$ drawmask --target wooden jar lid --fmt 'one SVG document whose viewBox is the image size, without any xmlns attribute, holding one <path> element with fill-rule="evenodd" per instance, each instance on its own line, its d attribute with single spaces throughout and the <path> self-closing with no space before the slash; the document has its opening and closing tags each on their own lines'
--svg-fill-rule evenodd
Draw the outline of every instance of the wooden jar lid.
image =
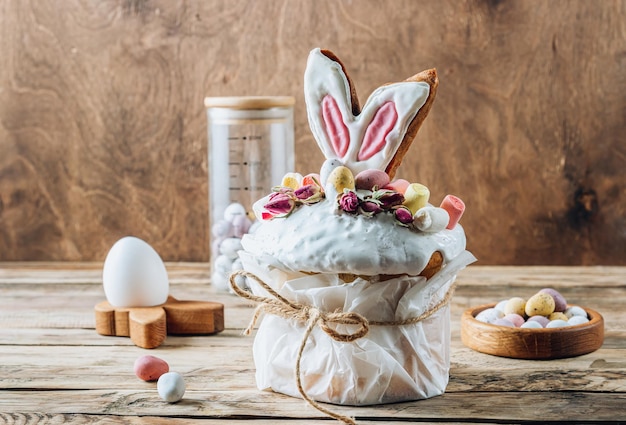
<svg viewBox="0 0 626 425">
<path fill-rule="evenodd" d="M 266 109 L 272 108 L 293 106 L 295 103 L 295 98 L 288 96 L 244 96 L 236 97 L 206 97 L 204 100 L 204 104 L 206 108 L 221 108 L 245 110 Z"/>
<path fill-rule="evenodd" d="M 495 307 L 495 303 L 472 308 L 465 311 L 461 320 L 461 338 L 464 345 L 477 351 L 498 356 L 521 359 L 553 359 L 571 357 L 590 353 L 601 347 L 604 339 L 604 319 L 597 311 L 583 307 L 587 313 L 590 321 L 579 325 L 556 328 L 514 328 L 486 323 L 476 320 L 475 316 L 485 309 Z"/>
</svg>

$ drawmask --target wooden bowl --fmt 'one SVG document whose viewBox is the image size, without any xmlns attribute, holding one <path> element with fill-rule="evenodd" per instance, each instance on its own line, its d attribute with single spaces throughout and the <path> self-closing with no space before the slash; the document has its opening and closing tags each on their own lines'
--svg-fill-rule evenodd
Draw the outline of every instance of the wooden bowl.
<svg viewBox="0 0 626 425">
<path fill-rule="evenodd" d="M 498 356 L 521 359 L 553 359 L 578 356 L 595 351 L 602 346 L 604 337 L 604 323 L 603 318 L 598 312 L 584 307 L 590 320 L 588 323 L 572 326 L 557 328 L 514 328 L 490 324 L 476 320 L 476 315 L 485 309 L 495 307 L 495 303 L 472 308 L 464 312 L 461 322 L 461 338 L 464 345 L 477 351 Z"/>
</svg>

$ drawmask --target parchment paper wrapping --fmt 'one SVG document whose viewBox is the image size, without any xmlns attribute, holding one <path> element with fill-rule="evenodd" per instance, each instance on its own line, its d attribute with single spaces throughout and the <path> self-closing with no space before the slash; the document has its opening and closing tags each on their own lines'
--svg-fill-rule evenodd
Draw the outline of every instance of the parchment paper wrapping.
<svg viewBox="0 0 626 425">
<path fill-rule="evenodd" d="M 345 405 L 368 405 L 424 399 L 442 394 L 448 382 L 450 359 L 450 329 L 449 306 L 445 305 L 429 317 L 415 324 L 395 326 L 372 326 L 366 336 L 349 343 L 335 341 L 318 327 L 314 328 L 308 339 L 301 358 L 301 374 L 303 387 L 308 396 L 317 401 Z M 457 272 L 476 259 L 466 250 L 450 262 L 438 273 L 427 281 L 422 277 L 405 276 L 382 282 L 371 283 L 362 279 L 346 284 L 335 275 L 311 275 L 283 270 L 269 257 L 254 257 L 244 252 L 240 253 L 246 271 L 253 273 L 286 298 L 296 302 L 311 305 L 325 312 L 342 311 L 359 313 L 370 321 L 390 322 L 414 318 L 431 309 L 443 299 L 455 280 Z M 269 389 L 295 397 L 300 397 L 295 378 L 295 363 L 306 324 L 268 314 L 264 318 L 258 329 L 253 346 L 257 386 L 261 389 Z M 268 296 L 267 292 L 248 278 L 248 284 L 256 295 Z M 354 325 L 334 325 L 336 330 L 350 333 Z"/>
</svg>

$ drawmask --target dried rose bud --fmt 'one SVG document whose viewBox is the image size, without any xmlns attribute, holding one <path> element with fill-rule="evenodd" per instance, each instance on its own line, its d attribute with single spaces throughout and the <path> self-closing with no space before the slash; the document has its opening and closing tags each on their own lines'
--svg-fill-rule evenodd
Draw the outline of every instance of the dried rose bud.
<svg viewBox="0 0 626 425">
<path fill-rule="evenodd" d="M 270 195 L 269 202 L 264 205 L 265 210 L 274 216 L 285 216 L 291 213 L 295 207 L 296 203 L 295 199 L 285 193 L 279 193 L 281 192 Z"/>
<path fill-rule="evenodd" d="M 294 194 L 297 199 L 306 204 L 311 204 L 319 202 L 324 196 L 323 192 L 321 191 L 320 187 L 314 184 L 303 186 L 295 190 Z"/>
<path fill-rule="evenodd" d="M 401 205 L 404 201 L 404 195 L 398 192 L 390 190 L 378 190 L 372 194 L 372 198 L 373 198 L 379 201 L 382 208 L 386 210 L 398 205 Z"/>
<path fill-rule="evenodd" d="M 399 221 L 401 223 L 405 225 L 407 225 L 413 222 L 413 216 L 411 210 L 403 206 L 401 206 L 394 209 L 393 212 L 395 219 Z"/>
<path fill-rule="evenodd" d="M 349 191 L 345 191 L 341 196 L 339 200 L 339 207 L 344 211 L 351 213 L 355 213 L 357 210 L 359 205 L 359 201 L 357 196 L 355 192 Z"/>
<path fill-rule="evenodd" d="M 365 202 L 360 203 L 359 208 L 362 214 L 368 216 L 372 216 L 384 210 L 381 207 L 378 202 L 372 201 L 365 201 Z"/>
</svg>

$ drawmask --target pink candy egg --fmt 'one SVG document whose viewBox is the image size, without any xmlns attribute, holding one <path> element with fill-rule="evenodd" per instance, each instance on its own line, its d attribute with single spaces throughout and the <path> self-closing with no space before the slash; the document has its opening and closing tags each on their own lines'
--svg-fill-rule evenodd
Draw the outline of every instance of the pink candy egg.
<svg viewBox="0 0 626 425">
<path fill-rule="evenodd" d="M 512 313 L 510 314 L 506 314 L 503 319 L 510 321 L 516 327 L 520 327 L 524 322 L 524 318 L 518 314 Z"/>
<path fill-rule="evenodd" d="M 499 318 L 492 323 L 495 325 L 511 327 L 515 327 L 515 325 L 510 321 L 505 318 Z"/>
<path fill-rule="evenodd" d="M 355 185 L 356 189 L 371 190 L 375 187 L 382 188 L 389 184 L 390 180 L 389 176 L 385 172 L 381 170 L 375 169 L 369 169 L 359 172 L 355 177 Z"/>
<path fill-rule="evenodd" d="M 169 371 L 169 366 L 167 362 L 157 357 L 149 355 L 144 355 L 137 359 L 134 364 L 134 372 L 137 377 L 145 381 L 155 381 L 159 379 L 159 377 Z"/>
<path fill-rule="evenodd" d="M 384 188 L 385 189 L 389 189 L 404 194 L 406 190 L 410 184 L 410 182 L 404 179 L 397 179 L 387 184 Z"/>
</svg>

